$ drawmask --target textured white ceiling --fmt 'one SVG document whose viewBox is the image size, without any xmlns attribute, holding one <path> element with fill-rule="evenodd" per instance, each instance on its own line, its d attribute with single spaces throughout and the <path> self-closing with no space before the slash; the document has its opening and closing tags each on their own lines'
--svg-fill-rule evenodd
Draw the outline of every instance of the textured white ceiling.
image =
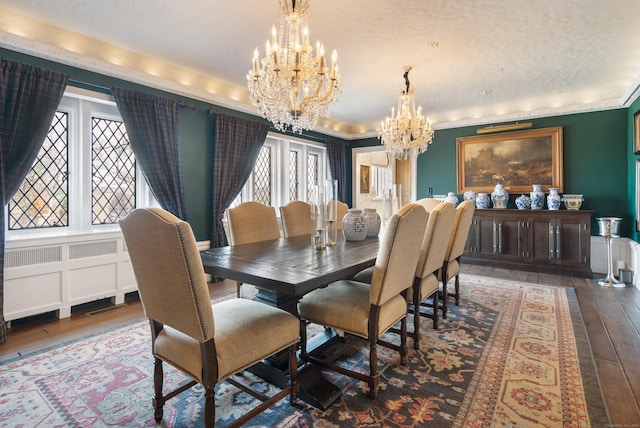
<svg viewBox="0 0 640 428">
<path fill-rule="evenodd" d="M 322 121 L 319 130 L 349 138 L 374 135 L 377 126 L 395 104 L 396 95 L 403 86 L 402 66 L 413 65 L 410 77 L 418 103 L 433 120 L 436 128 L 511 121 L 547 115 L 625 106 L 635 98 L 640 79 L 640 0 L 367 0 L 312 0 L 309 16 L 310 40 L 320 39 L 328 50 L 337 49 L 344 90 L 331 110 L 331 119 Z M 0 0 L 0 46 L 74 65 L 249 112 L 256 112 L 248 100 L 246 77 L 254 48 L 263 49 L 272 25 L 277 23 L 279 12 L 277 0 L 56 0 Z"/>
</svg>

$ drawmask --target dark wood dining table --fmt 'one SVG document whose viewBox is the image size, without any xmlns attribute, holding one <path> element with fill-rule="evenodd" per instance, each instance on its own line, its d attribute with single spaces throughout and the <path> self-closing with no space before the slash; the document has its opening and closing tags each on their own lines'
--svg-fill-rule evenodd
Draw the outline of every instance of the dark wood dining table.
<svg viewBox="0 0 640 428">
<path fill-rule="evenodd" d="M 337 280 L 350 278 L 359 271 L 373 265 L 376 258 L 379 246 L 379 238 L 368 238 L 362 241 L 349 241 L 339 238 L 334 246 L 328 246 L 322 250 L 316 250 L 311 241 L 311 235 L 300 236 L 235 246 L 220 247 L 202 251 L 201 255 L 205 272 L 219 278 L 225 278 L 257 286 L 259 291 L 257 298 L 297 315 L 297 302 L 304 294 Z"/>
<path fill-rule="evenodd" d="M 216 248 L 200 251 L 205 272 L 215 277 L 228 279 L 257 286 L 258 292 L 254 299 L 283 309 L 297 316 L 297 303 L 303 295 L 337 280 L 350 278 L 361 270 L 374 265 L 379 246 L 378 238 L 368 238 L 362 241 L 346 241 L 340 237 L 334 246 L 329 246 L 321 250 L 316 250 L 310 235 L 301 236 L 241 245 Z M 299 397 L 310 404 L 325 410 L 342 395 L 340 389 L 323 378 L 318 368 L 307 366 L 297 374 L 300 387 Z M 284 386 L 288 378 L 286 360 L 275 359 L 254 367 L 251 371 L 277 385 Z M 326 332 L 315 340 L 322 343 L 317 349 L 323 348 L 330 342 L 331 334 Z M 313 349 L 314 345 L 310 342 L 307 349 Z"/>
</svg>

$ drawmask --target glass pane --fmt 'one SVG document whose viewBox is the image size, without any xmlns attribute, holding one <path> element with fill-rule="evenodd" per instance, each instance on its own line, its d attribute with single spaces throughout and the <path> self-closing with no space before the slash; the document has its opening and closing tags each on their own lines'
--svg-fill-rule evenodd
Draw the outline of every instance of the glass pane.
<svg viewBox="0 0 640 428">
<path fill-rule="evenodd" d="M 308 179 L 307 184 L 307 201 L 312 200 L 314 186 L 318 184 L 318 166 L 319 160 L 317 154 L 307 154 L 307 175 Z"/>
<path fill-rule="evenodd" d="M 57 111 L 54 116 L 50 129 L 33 165 L 16 193 L 8 204 L 8 230 L 14 230 L 68 226 L 68 113 Z"/>
<path fill-rule="evenodd" d="M 135 208 L 136 163 L 129 142 L 123 122 L 93 117 L 92 122 L 92 224 L 111 224 L 124 217 Z"/>
<path fill-rule="evenodd" d="M 298 199 L 298 152 L 292 150 L 289 154 L 289 169 L 290 173 L 289 178 L 289 200 L 293 201 Z"/>
<path fill-rule="evenodd" d="M 271 185 L 272 181 L 271 160 L 271 147 L 267 146 L 263 146 L 261 150 L 253 170 L 254 188 L 254 201 L 270 206 L 272 193 Z"/>
</svg>

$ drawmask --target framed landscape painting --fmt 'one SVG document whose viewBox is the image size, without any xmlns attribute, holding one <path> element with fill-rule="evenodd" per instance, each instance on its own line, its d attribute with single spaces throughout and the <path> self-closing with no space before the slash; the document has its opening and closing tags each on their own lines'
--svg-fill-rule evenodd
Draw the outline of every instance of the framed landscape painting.
<svg viewBox="0 0 640 428">
<path fill-rule="evenodd" d="M 557 188 L 559 192 L 563 193 L 563 164 L 562 127 L 552 127 L 495 134 L 460 137 L 456 139 L 457 193 L 463 193 L 470 188 L 477 192 L 491 193 L 497 182 L 501 181 L 510 193 L 530 192 L 533 184 L 541 184 L 544 192 L 551 188 Z"/>
</svg>

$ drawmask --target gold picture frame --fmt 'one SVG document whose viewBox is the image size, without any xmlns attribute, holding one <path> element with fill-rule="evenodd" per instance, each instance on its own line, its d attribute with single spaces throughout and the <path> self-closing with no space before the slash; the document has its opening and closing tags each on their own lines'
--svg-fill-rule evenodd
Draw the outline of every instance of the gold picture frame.
<svg viewBox="0 0 640 428">
<path fill-rule="evenodd" d="M 370 166 L 368 165 L 360 165 L 360 193 L 369 193 L 370 191 Z"/>
<path fill-rule="evenodd" d="M 541 184 L 544 192 L 551 188 L 557 188 L 560 193 L 564 192 L 563 183 L 563 127 L 554 127 L 476 136 L 460 137 L 456 139 L 457 192 L 461 194 L 470 189 L 479 192 L 491 192 L 498 181 L 502 181 L 506 189 L 513 193 L 530 192 L 533 184 Z"/>
<path fill-rule="evenodd" d="M 633 150 L 634 154 L 640 154 L 640 110 L 639 110 L 634 114 L 634 118 L 633 125 L 634 126 L 633 133 Z"/>
</svg>

